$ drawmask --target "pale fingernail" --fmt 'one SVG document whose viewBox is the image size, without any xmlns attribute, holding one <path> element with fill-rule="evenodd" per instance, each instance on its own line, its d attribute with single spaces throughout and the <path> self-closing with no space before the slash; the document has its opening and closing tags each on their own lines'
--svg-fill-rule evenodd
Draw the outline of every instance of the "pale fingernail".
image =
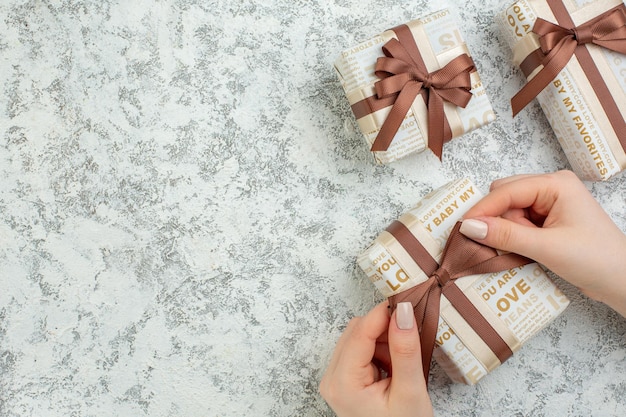
<svg viewBox="0 0 626 417">
<path fill-rule="evenodd" d="M 478 220 L 472 219 L 467 219 L 462 221 L 462 223 L 458 231 L 470 239 L 476 239 L 483 240 L 487 235 L 488 229 L 488 225 L 484 222 Z"/>
<path fill-rule="evenodd" d="M 396 323 L 398 328 L 402 330 L 408 330 L 412 328 L 414 323 L 413 316 L 414 314 L 412 304 L 409 302 L 402 302 L 397 304 L 396 309 Z"/>
</svg>

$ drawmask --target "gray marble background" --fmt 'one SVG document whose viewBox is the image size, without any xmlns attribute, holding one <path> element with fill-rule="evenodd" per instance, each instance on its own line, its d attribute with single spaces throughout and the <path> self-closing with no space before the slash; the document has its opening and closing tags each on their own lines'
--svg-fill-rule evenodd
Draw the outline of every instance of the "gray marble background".
<svg viewBox="0 0 626 417">
<path fill-rule="evenodd" d="M 3 0 L 0 11 L 0 416 L 332 416 L 316 389 L 339 334 L 352 316 L 364 313 L 381 299 L 355 265 L 355 257 L 385 226 L 431 190 L 457 177 L 470 176 L 485 192 L 493 179 L 517 173 L 554 171 L 569 166 L 536 103 L 512 121 L 507 101 L 523 83 L 492 20 L 509 2 L 502 0 L 441 1 L 304 0 L 136 0 Z M 382 167 L 372 164 L 331 65 L 340 51 L 383 30 L 447 5 L 461 25 L 498 117 L 495 122 L 446 145 L 443 166 L 428 152 Z M 505 364 L 474 387 L 452 384 L 439 367 L 434 366 L 430 389 L 436 411 L 446 416 L 623 415 L 626 404 L 626 322 L 607 308 L 584 297 L 559 278 L 555 281 L 573 300 L 567 311 Z M 626 230 L 626 175 L 588 186 L 622 230 Z"/>
</svg>

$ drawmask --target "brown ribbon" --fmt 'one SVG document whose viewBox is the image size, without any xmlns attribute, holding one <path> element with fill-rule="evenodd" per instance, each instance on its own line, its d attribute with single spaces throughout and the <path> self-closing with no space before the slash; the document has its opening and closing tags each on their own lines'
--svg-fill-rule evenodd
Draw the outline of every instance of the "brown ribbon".
<svg viewBox="0 0 626 417">
<path fill-rule="evenodd" d="M 530 76 L 533 71 L 542 64 L 543 60 L 545 59 L 545 55 L 541 49 L 542 48 L 538 48 L 527 55 L 522 62 L 518 65 L 526 77 Z"/>
<path fill-rule="evenodd" d="M 513 354 L 509 346 L 454 282 L 457 279 L 469 275 L 491 273 L 506 270 L 528 264 L 531 260 L 520 255 L 510 253 L 499 255 L 495 249 L 478 243 L 459 233 L 460 221 L 454 226 L 443 251 L 440 266 L 402 222 L 395 221 L 387 229 L 420 267 L 430 277 L 425 282 L 393 296 L 388 299 L 392 312 L 398 303 L 408 301 L 412 303 L 420 335 L 424 376 L 427 381 L 436 338 L 440 309 L 440 299 L 443 294 L 472 328 L 489 347 L 502 363 Z"/>
<path fill-rule="evenodd" d="M 581 25 L 576 28 L 561 0 L 547 0 L 558 22 L 567 27 L 549 22 L 541 18 L 537 19 L 532 31 L 538 35 L 544 57 L 541 63 L 543 67 L 511 100 L 514 117 L 550 83 L 568 63 L 572 56 L 576 55 L 588 77 L 592 73 L 590 80 L 591 84 L 597 92 L 609 117 L 617 110 L 620 115 L 619 110 L 615 104 L 585 45 L 591 43 L 626 55 L 626 15 L 623 5 L 613 8 Z M 600 78 L 600 84 L 592 82 Z M 613 108 L 607 110 L 607 106 Z"/>
<path fill-rule="evenodd" d="M 393 29 L 399 39 L 392 39 L 382 47 L 385 57 L 378 58 L 374 72 L 381 80 L 375 83 L 376 96 L 367 98 L 352 106 L 356 118 L 388 106 L 393 105 L 372 146 L 370 151 L 383 151 L 387 150 L 417 96 L 421 94 L 427 104 L 428 112 L 428 146 L 441 160 L 443 144 L 452 138 L 452 132 L 444 112 L 444 100 L 463 108 L 467 106 L 471 98 L 471 82 L 470 73 L 475 70 L 473 60 L 466 54 L 460 55 L 439 70 L 429 73 L 422 59 L 410 29 L 405 24 Z"/>
</svg>

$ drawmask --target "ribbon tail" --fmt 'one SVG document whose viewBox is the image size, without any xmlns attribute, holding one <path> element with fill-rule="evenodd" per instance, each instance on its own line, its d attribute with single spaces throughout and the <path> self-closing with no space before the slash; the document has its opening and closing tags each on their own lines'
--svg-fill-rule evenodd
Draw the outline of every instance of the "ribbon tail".
<svg viewBox="0 0 626 417">
<path fill-rule="evenodd" d="M 413 307 L 413 311 L 419 331 L 422 357 L 422 365 L 426 383 L 428 383 L 428 376 L 430 369 L 430 365 L 434 349 L 438 325 L 439 309 L 441 293 L 441 288 L 435 282 L 433 277 L 415 287 L 394 295 L 389 298 L 389 305 L 393 313 L 399 302 L 410 302 Z"/>
<path fill-rule="evenodd" d="M 441 289 L 439 286 L 433 285 L 430 290 L 427 299 L 426 307 L 423 318 L 420 334 L 420 339 L 422 358 L 422 365 L 426 384 L 428 384 L 428 376 L 430 371 L 430 367 L 435 346 L 439 320 L 441 293 Z"/>
<path fill-rule="evenodd" d="M 413 82 L 405 87 L 399 94 L 379 132 L 371 147 L 371 151 L 386 151 L 389 147 L 415 99 L 419 93 L 422 85 L 422 82 Z"/>
<path fill-rule="evenodd" d="M 544 66 L 511 100 L 513 118 L 534 99 L 543 89 L 549 85 L 567 64 L 571 58 L 577 46 L 576 41 L 570 38 L 564 38 L 561 45 L 555 48 L 548 54 L 543 62 Z"/>
<path fill-rule="evenodd" d="M 443 100 L 432 87 L 429 92 L 428 107 L 428 146 L 437 157 L 442 160 L 443 143 L 451 138 L 451 130 L 444 113 L 444 107 Z"/>
</svg>

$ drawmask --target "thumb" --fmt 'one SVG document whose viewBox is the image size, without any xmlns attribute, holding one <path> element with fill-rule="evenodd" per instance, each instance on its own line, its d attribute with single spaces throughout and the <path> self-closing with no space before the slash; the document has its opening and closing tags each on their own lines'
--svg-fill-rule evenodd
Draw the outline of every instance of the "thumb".
<svg viewBox="0 0 626 417">
<path fill-rule="evenodd" d="M 482 217 L 478 219 L 464 219 L 459 231 L 467 237 L 485 245 L 501 250 L 512 252 L 534 259 L 541 258 L 546 236 L 542 236 L 543 229 L 532 225 L 524 225 L 499 217 Z"/>
<path fill-rule="evenodd" d="M 416 322 L 414 316 L 413 308 L 410 302 L 398 303 L 389 327 L 388 342 L 390 356 L 392 367 L 392 377 L 390 390 L 394 395 L 398 395 L 406 398 L 415 396 L 415 394 L 426 390 L 426 385 L 423 373 L 420 340 Z"/>
</svg>

